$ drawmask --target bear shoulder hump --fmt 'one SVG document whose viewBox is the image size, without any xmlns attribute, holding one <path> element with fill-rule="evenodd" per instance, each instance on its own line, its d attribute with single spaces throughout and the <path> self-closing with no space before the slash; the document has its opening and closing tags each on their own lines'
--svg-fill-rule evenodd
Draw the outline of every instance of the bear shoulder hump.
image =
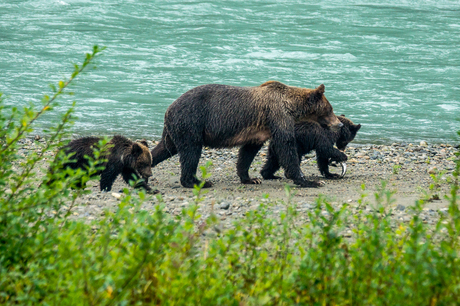
<svg viewBox="0 0 460 306">
<path fill-rule="evenodd" d="M 284 89 L 288 86 L 278 81 L 270 80 L 260 85 L 259 87 L 266 87 L 276 89 Z"/>
</svg>

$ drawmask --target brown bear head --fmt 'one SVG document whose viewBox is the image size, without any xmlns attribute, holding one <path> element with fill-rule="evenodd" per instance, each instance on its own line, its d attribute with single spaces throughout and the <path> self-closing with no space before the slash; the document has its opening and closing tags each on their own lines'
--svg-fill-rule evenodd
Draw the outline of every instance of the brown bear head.
<svg viewBox="0 0 460 306">
<path fill-rule="evenodd" d="M 312 108 L 307 116 L 307 119 L 315 121 L 322 125 L 323 127 L 328 128 L 334 131 L 339 130 L 343 125 L 334 113 L 333 108 L 329 101 L 327 99 L 324 94 L 325 90 L 325 86 L 322 84 L 315 89 L 311 90 L 307 89 L 306 96 L 307 100 L 307 104 Z"/>
<path fill-rule="evenodd" d="M 348 144 L 350 142 L 354 139 L 357 133 L 361 127 L 361 124 L 355 125 L 351 120 L 347 118 L 343 114 L 337 117 L 341 122 L 344 125 L 341 127 L 339 139 L 337 140 L 336 145 L 339 150 L 344 150 Z"/>
<path fill-rule="evenodd" d="M 147 141 L 142 141 L 138 142 L 133 142 L 130 149 L 129 160 L 127 157 L 125 165 L 133 170 L 138 174 L 139 178 L 144 178 L 142 179 L 148 180 L 148 178 L 152 176 L 152 170 L 151 166 L 152 162 L 152 157 L 147 145 Z"/>
</svg>

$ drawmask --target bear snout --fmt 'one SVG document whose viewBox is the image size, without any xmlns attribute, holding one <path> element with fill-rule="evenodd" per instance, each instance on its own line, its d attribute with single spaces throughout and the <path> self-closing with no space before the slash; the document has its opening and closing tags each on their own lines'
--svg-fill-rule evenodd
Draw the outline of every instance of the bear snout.
<svg viewBox="0 0 460 306">
<path fill-rule="evenodd" d="M 148 178 L 152 176 L 153 176 L 152 171 L 145 171 L 147 172 L 143 172 L 142 175 L 143 178 Z"/>
<path fill-rule="evenodd" d="M 341 129 L 342 126 L 343 128 L 343 123 L 339 122 L 340 123 L 331 126 L 330 129 L 333 131 L 337 131 Z"/>
<path fill-rule="evenodd" d="M 319 123 L 324 127 L 326 127 L 333 131 L 338 131 L 343 125 L 343 123 L 339 120 L 336 115 L 332 113 L 325 116 L 318 118 L 318 123 Z"/>
</svg>

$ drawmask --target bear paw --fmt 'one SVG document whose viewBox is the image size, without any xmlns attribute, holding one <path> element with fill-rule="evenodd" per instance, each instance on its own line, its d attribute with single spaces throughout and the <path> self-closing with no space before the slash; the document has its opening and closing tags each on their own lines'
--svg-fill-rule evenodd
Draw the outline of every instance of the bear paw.
<svg viewBox="0 0 460 306">
<path fill-rule="evenodd" d="M 325 178 L 330 179 L 337 179 L 341 178 L 341 175 L 337 174 L 330 173 L 326 173 L 325 175 L 324 173 Z"/>
<path fill-rule="evenodd" d="M 298 181 L 294 181 L 295 184 L 301 187 L 306 187 L 315 188 L 320 187 L 324 185 L 324 182 L 319 182 L 304 180 L 300 180 Z"/>
<path fill-rule="evenodd" d="M 213 186 L 213 184 L 211 182 L 207 181 L 206 180 L 202 188 L 209 188 Z"/>
<path fill-rule="evenodd" d="M 334 161 L 337 162 L 344 162 L 348 160 L 348 158 L 346 154 L 342 152 L 339 151 L 338 154 L 330 159 L 330 162 Z"/>
<path fill-rule="evenodd" d="M 244 184 L 262 184 L 262 181 L 260 179 L 256 178 L 251 178 L 249 179 L 241 182 Z"/>
</svg>

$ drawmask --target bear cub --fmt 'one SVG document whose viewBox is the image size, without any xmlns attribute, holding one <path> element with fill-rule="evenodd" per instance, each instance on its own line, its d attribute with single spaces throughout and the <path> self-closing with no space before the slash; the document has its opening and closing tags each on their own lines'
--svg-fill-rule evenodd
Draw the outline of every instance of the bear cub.
<svg viewBox="0 0 460 306">
<path fill-rule="evenodd" d="M 300 165 L 301 157 L 313 150 L 316 150 L 317 163 L 320 173 L 330 179 L 335 179 L 341 176 L 337 174 L 333 174 L 329 172 L 329 165 L 330 161 L 343 162 L 347 160 L 347 156 L 342 152 L 346 147 L 355 137 L 361 126 L 360 124 L 356 125 L 344 115 L 336 116 L 342 122 L 343 126 L 337 131 L 333 131 L 320 125 L 316 122 L 312 121 L 300 122 L 295 124 L 295 132 L 297 148 L 299 158 L 298 162 Z M 280 168 L 278 157 L 274 151 L 272 143 L 270 141 L 267 160 L 260 173 L 264 179 L 281 179 L 273 174 Z M 335 143 L 338 149 L 334 148 Z"/>
<path fill-rule="evenodd" d="M 114 182 L 120 173 L 125 181 L 128 185 L 130 180 L 144 179 L 135 187 L 141 187 L 150 192 L 152 190 L 148 185 L 148 178 L 152 176 L 152 167 L 151 169 L 152 158 L 146 141 L 134 142 L 123 136 L 115 135 L 107 144 L 107 150 L 99 158 L 108 160 L 101 164 L 105 168 L 97 173 L 100 177 L 100 191 L 110 191 Z M 63 166 L 73 169 L 86 169 L 88 166 L 88 160 L 84 157 L 87 155 L 94 159 L 93 148 L 102 138 L 98 137 L 84 137 L 72 141 L 62 148 L 67 155 L 74 153 L 70 158 L 70 161 Z"/>
</svg>

